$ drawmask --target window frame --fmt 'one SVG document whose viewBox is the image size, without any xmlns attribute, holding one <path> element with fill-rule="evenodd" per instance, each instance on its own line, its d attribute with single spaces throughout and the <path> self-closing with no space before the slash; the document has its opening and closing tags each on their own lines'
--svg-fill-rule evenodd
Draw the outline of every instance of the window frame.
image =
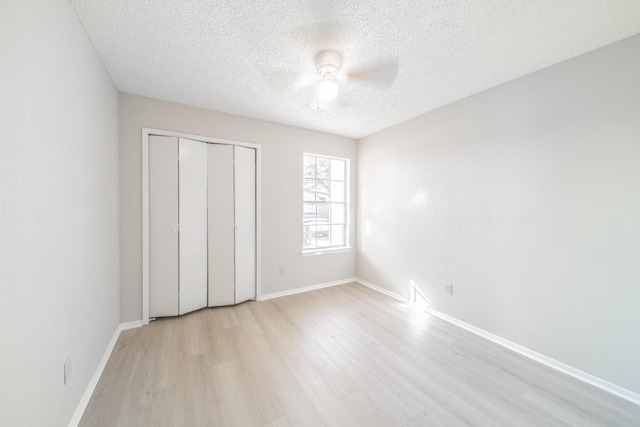
<svg viewBox="0 0 640 427">
<path fill-rule="evenodd" d="M 301 210 L 302 216 L 300 229 L 302 232 L 301 244 L 302 248 L 301 253 L 302 256 L 311 256 L 335 253 L 346 252 L 351 250 L 349 235 L 351 226 L 350 221 L 350 183 L 351 179 L 350 172 L 350 163 L 351 159 L 343 157 L 320 154 L 307 152 L 303 152 L 301 173 L 300 177 L 302 186 L 302 205 Z M 306 201 L 304 196 L 305 192 L 305 187 L 304 180 L 309 179 L 305 175 L 305 157 L 313 157 L 317 160 L 318 158 L 344 161 L 345 163 L 344 179 L 343 183 L 344 187 L 344 202 L 328 202 L 331 203 L 342 204 L 344 208 L 344 244 L 337 246 L 331 246 L 311 248 L 304 248 L 304 227 L 305 203 L 319 203 L 317 200 L 312 202 Z"/>
</svg>

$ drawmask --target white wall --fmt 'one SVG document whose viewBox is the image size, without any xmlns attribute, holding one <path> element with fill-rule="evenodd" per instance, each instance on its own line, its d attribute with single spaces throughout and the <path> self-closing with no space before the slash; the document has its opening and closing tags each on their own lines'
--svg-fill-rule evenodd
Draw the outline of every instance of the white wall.
<svg viewBox="0 0 640 427">
<path fill-rule="evenodd" d="M 358 277 L 408 298 L 411 279 L 427 294 L 430 307 L 633 391 L 640 392 L 640 156 L 640 36 L 636 36 L 460 101 L 363 139 L 358 145 Z M 454 296 L 445 295 L 445 283 L 454 285 Z"/>
<path fill-rule="evenodd" d="M 119 322 L 118 217 L 118 160 L 117 93 L 67 0 L 4 0 L 0 17 L 0 232 L 0 426 L 62 426 L 68 423 Z M 68 357 L 73 364 L 70 384 L 63 386 L 63 364 Z"/>
<path fill-rule="evenodd" d="M 141 131 L 143 127 L 259 144 L 262 146 L 262 294 L 280 292 L 321 283 L 352 278 L 355 272 L 355 251 L 311 257 L 302 257 L 300 253 L 302 241 L 302 154 L 306 152 L 344 157 L 352 160 L 351 196 L 353 209 L 351 219 L 355 219 L 355 198 L 356 144 L 354 140 L 318 132 L 128 94 L 121 93 L 119 99 L 120 130 L 121 252 L 121 321 L 141 320 Z M 351 242 L 355 240 L 355 229 L 351 230 Z M 284 267 L 284 275 L 279 274 L 280 266 Z"/>
</svg>

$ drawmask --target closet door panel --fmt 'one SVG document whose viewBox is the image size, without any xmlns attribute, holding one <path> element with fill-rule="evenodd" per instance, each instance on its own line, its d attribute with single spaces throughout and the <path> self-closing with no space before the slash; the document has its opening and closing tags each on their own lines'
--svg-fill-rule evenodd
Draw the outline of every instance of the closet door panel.
<svg viewBox="0 0 640 427">
<path fill-rule="evenodd" d="M 209 283 L 208 303 L 209 307 L 231 305 L 235 303 L 234 238 L 234 184 L 233 145 L 209 144 L 208 151 L 208 246 L 209 250 L 208 259 L 208 271 Z"/>
<path fill-rule="evenodd" d="M 157 136 L 149 136 L 149 313 L 150 317 L 175 316 L 179 314 L 178 295 L 179 266 L 178 261 L 179 236 L 178 229 L 178 141 L 177 137 Z"/>
<path fill-rule="evenodd" d="M 207 156 L 207 147 L 206 143 L 179 138 L 179 218 L 180 222 L 179 269 L 179 310 L 182 314 L 207 306 Z"/>
<path fill-rule="evenodd" d="M 254 149 L 234 145 L 235 208 L 235 276 L 236 280 L 235 293 L 235 302 L 239 303 L 255 298 L 256 274 L 256 167 L 256 158 Z"/>
</svg>

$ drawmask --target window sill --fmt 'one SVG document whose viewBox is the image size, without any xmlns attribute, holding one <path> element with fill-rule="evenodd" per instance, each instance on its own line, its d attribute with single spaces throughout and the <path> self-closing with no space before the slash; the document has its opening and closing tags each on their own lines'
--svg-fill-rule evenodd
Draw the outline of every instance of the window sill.
<svg viewBox="0 0 640 427">
<path fill-rule="evenodd" d="M 337 253 L 349 252 L 352 248 L 348 246 L 343 247 L 338 247 L 323 249 L 319 249 L 305 250 L 301 251 L 301 256 L 313 256 L 330 254 Z"/>
</svg>

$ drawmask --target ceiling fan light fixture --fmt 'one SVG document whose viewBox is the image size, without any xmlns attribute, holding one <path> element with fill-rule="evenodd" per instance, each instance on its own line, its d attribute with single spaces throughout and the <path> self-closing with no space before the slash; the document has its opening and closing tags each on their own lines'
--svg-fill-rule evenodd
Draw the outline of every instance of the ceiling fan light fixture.
<svg viewBox="0 0 640 427">
<path fill-rule="evenodd" d="M 342 57 L 338 52 L 330 50 L 325 50 L 317 54 L 315 58 L 316 66 L 320 79 L 317 86 L 318 98 L 323 101 L 331 101 L 337 97 L 341 75 L 340 71 L 342 64 Z"/>
<path fill-rule="evenodd" d="M 338 93 L 338 82 L 334 79 L 328 78 L 330 79 L 322 79 L 318 84 L 317 91 L 318 89 L 318 96 L 320 100 L 326 101 L 330 101 L 336 98 Z"/>
</svg>

